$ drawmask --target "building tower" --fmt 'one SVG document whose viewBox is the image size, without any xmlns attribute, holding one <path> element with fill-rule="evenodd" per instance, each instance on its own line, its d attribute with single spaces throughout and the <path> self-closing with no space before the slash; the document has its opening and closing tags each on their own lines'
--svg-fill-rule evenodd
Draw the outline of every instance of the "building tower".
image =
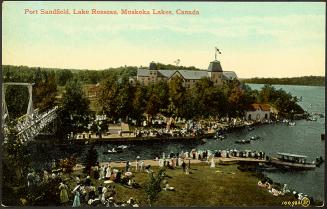
<svg viewBox="0 0 327 209">
<path fill-rule="evenodd" d="M 210 62 L 207 72 L 208 70 L 208 73 L 209 77 L 214 84 L 215 85 L 222 85 L 223 83 L 223 71 L 221 66 L 220 61 L 217 60 L 217 53 L 221 54 L 219 50 L 216 47 L 215 49 L 215 60 L 211 62 Z"/>
<path fill-rule="evenodd" d="M 153 84 L 157 82 L 158 70 L 157 64 L 152 61 L 149 66 L 149 82 L 147 83 L 152 84 Z"/>
</svg>

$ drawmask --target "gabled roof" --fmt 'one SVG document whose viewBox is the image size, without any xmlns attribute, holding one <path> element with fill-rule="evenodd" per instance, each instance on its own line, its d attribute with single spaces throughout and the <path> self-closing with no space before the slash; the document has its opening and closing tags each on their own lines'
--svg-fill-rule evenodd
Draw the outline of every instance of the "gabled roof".
<svg viewBox="0 0 327 209">
<path fill-rule="evenodd" d="M 259 110 L 266 111 L 270 111 L 271 106 L 268 104 L 264 104 L 252 103 L 248 108 L 249 111 L 254 111 Z"/>
<path fill-rule="evenodd" d="M 200 79 L 204 77 L 208 77 L 208 73 L 207 71 L 199 70 L 178 70 L 183 77 L 188 80 L 193 80 Z"/>
<path fill-rule="evenodd" d="M 169 78 L 174 74 L 176 70 L 158 70 L 158 76 L 160 76 L 164 77 Z"/>
<path fill-rule="evenodd" d="M 237 79 L 237 76 L 235 72 L 233 71 L 223 71 L 223 76 L 225 80 L 230 80 Z"/>
<path fill-rule="evenodd" d="M 172 75 L 178 71 L 182 76 L 184 79 L 191 80 L 196 80 L 200 79 L 204 77 L 208 77 L 210 75 L 207 73 L 211 71 L 207 70 L 209 71 L 203 70 L 157 70 L 159 78 L 160 77 L 165 77 L 169 79 Z M 237 79 L 237 76 L 235 72 L 233 71 L 222 71 L 224 80 L 230 80 Z M 137 71 L 137 76 L 139 77 L 146 76 L 144 77 L 149 76 L 149 72 L 150 72 L 148 68 L 139 68 Z M 216 70 L 212 70 L 212 72 L 217 72 Z"/>
<path fill-rule="evenodd" d="M 149 70 L 144 68 L 143 69 L 141 68 L 140 70 L 140 67 L 137 71 L 137 76 L 149 76 Z"/>
<path fill-rule="evenodd" d="M 180 74 L 178 75 L 182 76 L 183 81 L 185 79 L 177 69 L 168 79 L 172 78 L 175 74 Z"/>
<path fill-rule="evenodd" d="M 261 109 L 265 111 L 270 111 L 271 106 L 268 104 L 260 104 Z"/>
</svg>

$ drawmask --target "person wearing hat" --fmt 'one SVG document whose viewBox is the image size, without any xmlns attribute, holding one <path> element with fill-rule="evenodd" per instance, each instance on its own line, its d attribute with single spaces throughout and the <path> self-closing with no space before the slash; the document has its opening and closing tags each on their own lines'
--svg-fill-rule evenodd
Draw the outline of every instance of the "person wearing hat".
<svg viewBox="0 0 327 209">
<path fill-rule="evenodd" d="M 135 170 L 138 171 L 139 171 L 139 170 L 140 156 L 137 156 L 136 159 Z"/>
<path fill-rule="evenodd" d="M 87 176 L 86 180 L 85 181 L 85 186 L 90 186 L 91 185 L 91 181 L 90 176 Z"/>
<path fill-rule="evenodd" d="M 134 201 L 133 197 L 130 197 L 128 201 L 127 200 L 127 205 L 128 203 L 131 207 L 134 203 Z"/>
<path fill-rule="evenodd" d="M 144 172 L 144 163 L 143 159 L 140 163 L 140 171 L 143 172 Z"/>
<path fill-rule="evenodd" d="M 111 167 L 109 164 L 106 169 L 106 173 L 105 177 L 106 179 L 110 179 L 112 172 Z"/>
<path fill-rule="evenodd" d="M 69 201 L 67 189 L 68 189 L 67 185 L 66 185 L 62 182 L 61 182 L 59 187 L 60 193 L 60 202 L 63 204 L 68 202 Z"/>
<path fill-rule="evenodd" d="M 105 175 L 105 170 L 106 172 L 104 165 L 100 165 L 102 166 L 99 168 L 99 179 L 98 180 L 104 179 Z"/>
<path fill-rule="evenodd" d="M 101 199 L 100 199 L 103 204 L 105 204 L 106 200 L 106 194 L 108 190 L 109 189 L 105 186 L 102 187 L 102 192 Z"/>
<path fill-rule="evenodd" d="M 72 207 L 79 207 L 81 205 L 80 202 L 80 194 L 79 190 L 80 186 L 79 185 L 74 189 L 73 193 L 75 193 L 74 199 Z"/>
<path fill-rule="evenodd" d="M 106 207 L 115 207 L 116 205 L 114 202 L 114 198 L 113 197 L 109 197 L 107 203 Z"/>
</svg>

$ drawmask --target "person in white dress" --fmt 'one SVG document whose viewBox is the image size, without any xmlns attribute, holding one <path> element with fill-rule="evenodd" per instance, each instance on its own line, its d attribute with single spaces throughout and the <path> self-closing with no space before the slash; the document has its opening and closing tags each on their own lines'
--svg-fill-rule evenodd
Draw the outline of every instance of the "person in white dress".
<svg viewBox="0 0 327 209">
<path fill-rule="evenodd" d="M 106 194 L 108 190 L 106 186 L 105 185 L 102 189 L 102 193 L 101 200 L 100 201 L 104 204 L 106 201 Z"/>
<path fill-rule="evenodd" d="M 140 172 L 143 172 L 144 161 L 141 161 L 140 164 Z"/>
<path fill-rule="evenodd" d="M 112 166 L 108 166 L 106 170 L 106 175 L 105 176 L 108 180 L 111 176 L 111 172 L 112 174 L 111 167 Z"/>
<path fill-rule="evenodd" d="M 178 161 L 178 165 L 181 166 L 183 162 L 181 158 L 179 156 Z"/>
<path fill-rule="evenodd" d="M 159 165 L 159 167 L 163 167 L 164 163 L 163 162 L 164 160 L 163 159 L 159 159 L 158 163 Z"/>
<path fill-rule="evenodd" d="M 140 156 L 137 156 L 136 159 L 136 170 L 139 171 L 140 169 Z"/>
<path fill-rule="evenodd" d="M 105 174 L 105 169 L 103 164 L 99 169 L 99 180 L 104 179 L 105 175 L 104 172 Z"/>
<path fill-rule="evenodd" d="M 211 158 L 211 163 L 210 168 L 215 168 L 215 164 L 214 157 Z"/>
</svg>

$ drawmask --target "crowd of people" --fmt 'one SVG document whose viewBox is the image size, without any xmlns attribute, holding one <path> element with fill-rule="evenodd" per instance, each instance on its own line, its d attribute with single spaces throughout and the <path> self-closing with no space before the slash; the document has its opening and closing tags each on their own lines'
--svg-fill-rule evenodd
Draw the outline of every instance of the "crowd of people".
<svg viewBox="0 0 327 209">
<path fill-rule="evenodd" d="M 135 161 L 126 161 L 124 167 L 116 167 L 110 162 L 98 164 L 91 167 L 87 174 L 86 178 L 82 178 L 81 175 L 77 175 L 72 181 L 63 180 L 63 173 L 62 169 L 58 169 L 54 163 L 53 168 L 56 168 L 51 171 L 45 171 L 37 173 L 34 171 L 29 173 L 27 177 L 28 183 L 28 187 L 35 185 L 42 181 L 47 181 L 50 179 L 60 179 L 60 184 L 57 186 L 60 191 L 60 204 L 67 205 L 71 204 L 74 208 L 84 204 L 85 205 L 97 206 L 101 205 L 110 207 L 113 206 L 117 207 L 124 206 L 138 207 L 140 205 L 132 197 L 124 202 L 118 202 L 116 198 L 117 194 L 114 183 L 118 183 L 130 188 L 140 188 L 141 186 L 134 179 L 134 172 L 148 173 L 152 173 L 151 165 L 156 166 L 155 163 L 147 163 L 151 161 L 141 160 L 140 156 L 136 156 Z M 265 159 L 265 152 L 249 151 L 239 151 L 235 149 L 227 150 L 217 150 L 213 151 L 207 150 L 200 150 L 192 149 L 191 151 L 187 152 L 182 151 L 177 153 L 172 153 L 168 154 L 162 153 L 162 156 L 156 158 L 157 166 L 160 168 L 173 169 L 181 169 L 181 171 L 187 175 L 190 174 L 191 162 L 193 160 L 197 160 L 207 162 L 210 168 L 216 168 L 215 157 L 222 157 L 226 158 L 233 157 L 248 157 L 260 159 Z M 167 183 L 169 182 L 164 182 L 163 191 L 173 191 L 176 189 Z M 73 196 L 73 198 L 68 198 Z"/>
</svg>

